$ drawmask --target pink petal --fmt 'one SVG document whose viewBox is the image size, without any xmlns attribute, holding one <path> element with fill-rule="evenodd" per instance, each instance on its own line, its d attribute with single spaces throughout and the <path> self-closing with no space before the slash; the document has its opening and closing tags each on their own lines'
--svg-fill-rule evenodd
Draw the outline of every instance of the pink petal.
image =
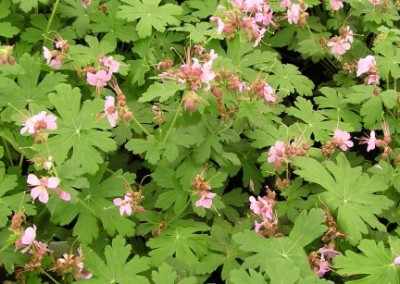
<svg viewBox="0 0 400 284">
<path fill-rule="evenodd" d="M 47 203 L 49 198 L 49 196 L 47 190 L 41 190 L 39 194 L 39 198 L 38 196 L 39 201 L 43 203 Z"/>
<path fill-rule="evenodd" d="M 42 184 L 41 183 L 39 179 L 38 179 L 36 175 L 32 174 L 29 174 L 27 179 L 27 183 L 30 185 L 34 186 L 38 186 Z"/>
<path fill-rule="evenodd" d="M 121 206 L 122 205 L 122 201 L 124 201 L 120 198 L 117 198 L 113 200 L 113 203 L 118 206 Z"/>
<path fill-rule="evenodd" d="M 35 239 L 36 237 L 36 232 L 35 227 L 28 227 L 24 232 L 24 234 L 21 239 L 22 244 L 29 245 L 31 245 Z"/>
<path fill-rule="evenodd" d="M 51 177 L 47 179 L 47 187 L 53 189 L 57 188 L 60 182 L 58 178 L 54 177 Z"/>
</svg>

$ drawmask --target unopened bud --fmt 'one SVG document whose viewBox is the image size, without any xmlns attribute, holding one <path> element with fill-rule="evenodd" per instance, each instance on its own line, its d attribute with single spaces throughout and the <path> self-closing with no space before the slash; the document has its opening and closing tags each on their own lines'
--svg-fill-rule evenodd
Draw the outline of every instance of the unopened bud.
<svg viewBox="0 0 400 284">
<path fill-rule="evenodd" d="M 131 111 L 127 111 L 129 112 L 125 112 L 122 116 L 122 118 L 124 121 L 128 121 L 133 118 L 133 113 Z"/>
</svg>

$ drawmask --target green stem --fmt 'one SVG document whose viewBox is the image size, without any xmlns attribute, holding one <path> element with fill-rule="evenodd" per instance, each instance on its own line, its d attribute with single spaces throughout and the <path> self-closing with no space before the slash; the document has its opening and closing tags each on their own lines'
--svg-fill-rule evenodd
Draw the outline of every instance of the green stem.
<svg viewBox="0 0 400 284">
<path fill-rule="evenodd" d="M 61 284 L 56 280 L 48 273 L 43 269 L 41 269 L 41 272 L 47 276 L 45 277 L 47 277 L 55 283 L 57 284 Z"/>
<path fill-rule="evenodd" d="M 10 149 L 9 149 L 7 141 L 2 137 L 2 140 L 4 147 L 6 155 L 9 161 L 11 166 L 14 166 L 13 160 L 11 154 Z"/>
<path fill-rule="evenodd" d="M 53 20 L 59 4 L 60 2 L 60 0 L 56 0 L 53 7 L 52 12 L 52 13 L 47 24 L 45 32 L 45 37 L 46 35 L 44 42 L 46 42 L 49 31 Z"/>
<path fill-rule="evenodd" d="M 132 119 L 136 124 L 143 132 L 144 133 L 153 140 L 157 142 L 159 142 L 159 141 L 155 139 L 153 135 L 149 133 L 137 119 L 133 116 Z"/>
<path fill-rule="evenodd" d="M 20 159 L 18 164 L 21 169 L 22 167 L 22 165 L 24 161 L 24 156 L 25 158 L 24 154 L 21 154 Z"/>
<path fill-rule="evenodd" d="M 165 143 L 167 140 L 170 134 L 172 129 L 174 126 L 181 111 L 183 105 L 183 101 L 185 100 L 181 99 L 180 103 L 177 110 L 172 122 L 162 142 L 163 143 Z"/>
<path fill-rule="evenodd" d="M 11 243 L 6 244 L 4 247 L 3 246 L 0 250 L 0 254 L 1 253 L 7 249 L 7 248 L 11 246 Z"/>
</svg>

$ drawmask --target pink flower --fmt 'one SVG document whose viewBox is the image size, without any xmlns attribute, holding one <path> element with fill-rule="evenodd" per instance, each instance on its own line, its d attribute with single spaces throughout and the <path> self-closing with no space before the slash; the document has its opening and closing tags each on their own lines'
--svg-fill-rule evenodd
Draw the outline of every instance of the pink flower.
<svg viewBox="0 0 400 284">
<path fill-rule="evenodd" d="M 370 85 L 371 84 L 379 84 L 380 78 L 381 77 L 377 74 L 371 74 L 366 77 L 366 84 Z"/>
<path fill-rule="evenodd" d="M 332 47 L 332 54 L 337 55 L 343 55 L 346 51 L 350 49 L 351 45 L 346 41 L 345 40 L 340 38 L 341 37 L 335 37 L 331 39 L 330 40 L 327 44 L 330 47 Z"/>
<path fill-rule="evenodd" d="M 65 201 L 70 201 L 71 197 L 69 193 L 66 192 L 59 188 L 55 188 L 57 189 L 54 189 L 54 191 L 60 199 L 61 199 Z"/>
<path fill-rule="evenodd" d="M 273 220 L 273 213 L 272 208 L 274 204 L 274 201 L 267 198 L 262 198 L 258 195 L 257 199 L 253 196 L 248 197 L 251 204 L 250 203 L 250 208 L 253 212 L 253 213 L 269 220 Z"/>
<path fill-rule="evenodd" d="M 285 8 L 291 6 L 291 4 L 292 4 L 290 0 L 282 0 L 280 3 L 280 7 Z"/>
<path fill-rule="evenodd" d="M 344 7 L 343 2 L 339 0 L 330 0 L 330 3 L 332 10 L 336 11 Z"/>
<path fill-rule="evenodd" d="M 56 119 L 58 118 L 53 115 L 46 115 L 45 111 L 40 112 L 40 113 L 29 118 L 24 122 L 23 127 L 20 131 L 20 134 L 25 134 L 23 133 L 27 132 L 31 134 L 35 134 L 39 131 L 48 129 L 49 130 L 53 130 L 57 129 Z"/>
<path fill-rule="evenodd" d="M 271 147 L 268 154 L 269 155 L 268 160 L 269 163 L 274 163 L 274 162 L 283 160 L 286 156 L 285 151 L 285 146 L 284 142 L 280 141 L 277 141 L 274 146 Z"/>
<path fill-rule="evenodd" d="M 62 55 L 59 51 L 55 51 L 51 52 L 47 47 L 43 46 L 43 55 L 46 60 L 46 62 L 47 64 L 55 69 L 59 69 L 61 67 L 62 61 Z M 54 56 L 54 60 L 53 58 Z"/>
<path fill-rule="evenodd" d="M 265 83 L 264 86 L 264 97 L 265 101 L 272 103 L 275 103 L 277 100 L 277 95 L 276 97 L 275 90 L 267 83 Z"/>
<path fill-rule="evenodd" d="M 115 104 L 115 98 L 111 96 L 106 96 L 104 111 L 111 126 L 114 127 L 116 126 L 116 121 L 118 118 L 118 111 L 114 104 Z"/>
<path fill-rule="evenodd" d="M 363 58 L 359 59 L 357 69 L 357 74 L 355 75 L 359 76 L 362 74 L 369 72 L 375 72 L 376 70 L 376 64 L 375 57 L 371 55 L 370 55 Z"/>
<path fill-rule="evenodd" d="M 341 130 L 340 129 L 336 129 L 334 132 L 334 135 L 331 143 L 339 147 L 344 151 L 345 151 L 349 148 L 347 147 L 353 147 L 354 145 L 354 144 L 350 139 L 351 137 L 349 133 Z"/>
<path fill-rule="evenodd" d="M 91 0 L 81 0 L 81 4 L 86 10 L 87 8 L 91 3 Z"/>
<path fill-rule="evenodd" d="M 300 19 L 300 15 L 302 10 L 300 6 L 300 4 L 292 4 L 288 10 L 287 12 L 288 18 L 288 22 L 291 24 L 298 24 Z"/>
<path fill-rule="evenodd" d="M 350 26 L 346 26 L 346 27 L 340 29 L 340 33 L 342 38 L 346 41 L 350 43 L 353 43 L 353 37 L 354 35 L 352 30 L 351 30 Z"/>
<path fill-rule="evenodd" d="M 120 207 L 119 210 L 121 216 L 123 216 L 125 212 L 129 217 L 132 213 L 132 201 L 133 201 L 131 197 L 127 195 L 125 195 L 123 201 L 121 198 L 117 198 L 113 200 L 113 202 L 115 205 Z"/>
<path fill-rule="evenodd" d="M 34 224 L 33 227 L 29 227 L 26 229 L 25 229 L 24 233 L 19 241 L 16 242 L 16 247 L 19 248 L 22 244 L 28 246 L 21 250 L 21 253 L 26 253 L 35 242 L 36 234 L 36 227 Z"/>
<path fill-rule="evenodd" d="M 120 65 L 120 63 L 118 61 L 114 60 L 112 56 L 109 57 L 100 59 L 100 63 L 104 66 L 107 67 L 109 72 L 112 73 L 117 73 L 119 69 Z"/>
<path fill-rule="evenodd" d="M 265 0 L 245 0 L 244 3 L 243 12 L 251 12 L 255 10 L 257 11 L 261 11 L 262 9 L 262 5 L 264 1 Z"/>
<path fill-rule="evenodd" d="M 360 144 L 367 144 L 367 152 L 368 152 L 375 149 L 377 141 L 374 130 L 373 129 L 370 133 L 370 136 L 366 135 L 366 137 L 362 137 L 360 141 Z"/>
<path fill-rule="evenodd" d="M 53 159 L 52 156 L 49 156 L 46 161 L 43 162 L 43 168 L 47 170 L 50 170 L 53 165 L 52 160 Z"/>
<path fill-rule="evenodd" d="M 370 3 L 374 5 L 379 5 L 381 0 L 369 0 Z"/>
<path fill-rule="evenodd" d="M 59 183 L 60 182 L 58 178 L 54 177 L 47 178 L 43 177 L 39 179 L 33 174 L 29 174 L 27 179 L 27 183 L 32 186 L 36 186 L 35 187 L 31 189 L 31 196 L 34 201 L 37 197 L 41 203 L 47 203 L 49 198 L 48 194 L 47 189 L 55 189 L 58 187 Z"/>
<path fill-rule="evenodd" d="M 201 197 L 197 202 L 196 200 L 195 206 L 198 207 L 203 207 L 208 209 L 211 208 L 212 204 L 212 200 L 216 195 L 216 193 L 206 193 L 201 196 Z"/>
<path fill-rule="evenodd" d="M 331 260 L 339 254 L 341 254 L 339 252 L 327 247 L 325 247 L 318 250 L 318 251 L 320 254 L 319 268 L 317 272 L 316 270 L 316 274 L 320 277 L 323 277 L 325 273 L 331 270 L 331 265 L 332 267 Z"/>
<path fill-rule="evenodd" d="M 225 25 L 223 21 L 222 21 L 220 17 L 217 17 L 213 16 L 209 19 L 213 22 L 216 22 L 218 25 L 217 32 L 215 32 L 219 35 L 223 33 Z"/>
<path fill-rule="evenodd" d="M 394 262 L 395 265 L 400 265 L 400 256 L 399 256 L 395 258 L 393 262 Z"/>
<path fill-rule="evenodd" d="M 107 85 L 107 82 L 111 79 L 112 75 L 112 73 L 107 73 L 106 71 L 102 70 L 99 71 L 95 73 L 87 72 L 87 81 L 90 85 L 95 86 L 98 93 L 101 93 L 101 88 Z"/>
</svg>

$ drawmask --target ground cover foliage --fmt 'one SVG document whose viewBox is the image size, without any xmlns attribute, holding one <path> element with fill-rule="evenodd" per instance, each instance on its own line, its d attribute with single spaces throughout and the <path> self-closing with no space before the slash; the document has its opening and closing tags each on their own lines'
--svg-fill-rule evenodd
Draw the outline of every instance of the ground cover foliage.
<svg viewBox="0 0 400 284">
<path fill-rule="evenodd" d="M 161 284 L 220 283 L 400 283 L 399 195 L 400 189 L 400 98 L 396 85 L 400 74 L 399 0 L 340 0 L 288 0 L 106 0 L 1 0 L 0 7 L 0 276 L 4 283 L 149 283 Z"/>
</svg>

